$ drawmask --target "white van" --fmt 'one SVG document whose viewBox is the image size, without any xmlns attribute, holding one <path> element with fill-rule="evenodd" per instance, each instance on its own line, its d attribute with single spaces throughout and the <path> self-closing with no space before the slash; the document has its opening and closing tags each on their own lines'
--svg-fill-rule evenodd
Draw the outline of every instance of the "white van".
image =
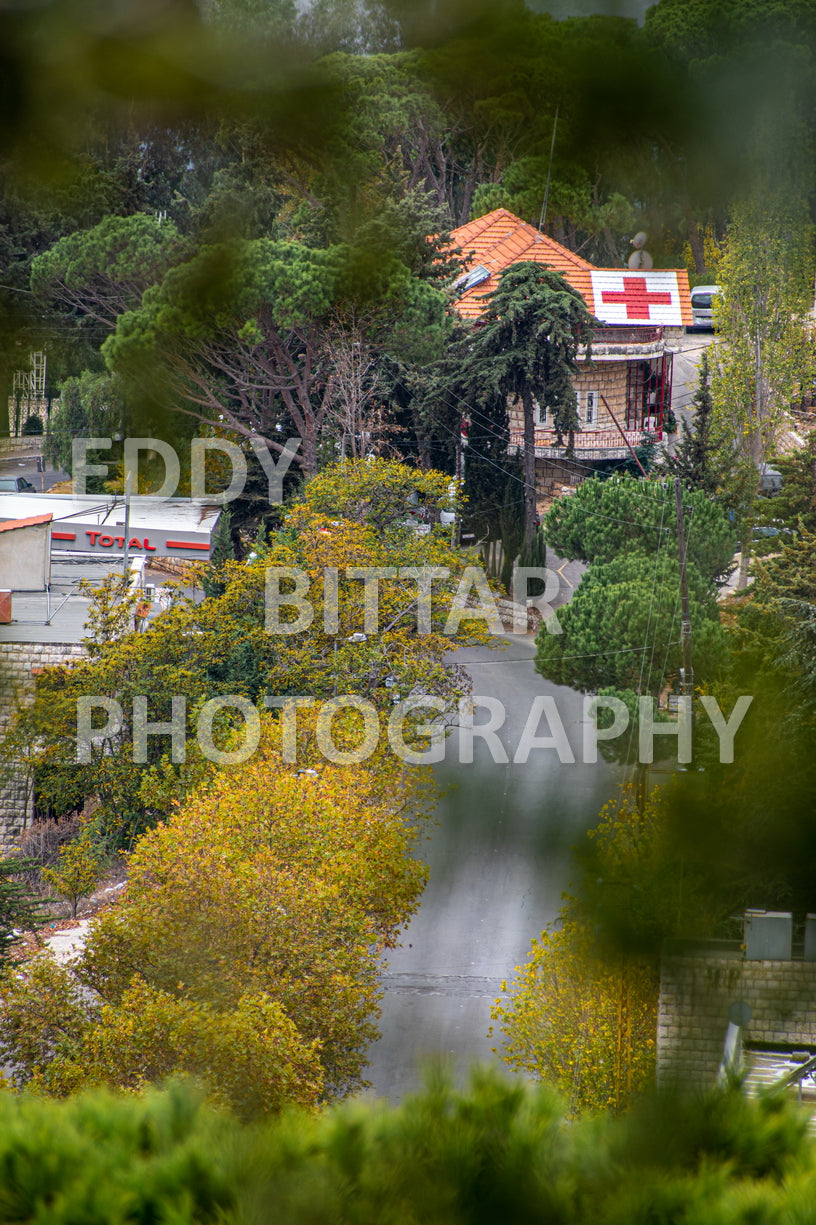
<svg viewBox="0 0 816 1225">
<path fill-rule="evenodd" d="M 713 299 L 720 291 L 720 287 L 716 285 L 703 285 L 691 288 L 692 325 L 694 329 L 700 329 L 713 330 Z"/>
</svg>

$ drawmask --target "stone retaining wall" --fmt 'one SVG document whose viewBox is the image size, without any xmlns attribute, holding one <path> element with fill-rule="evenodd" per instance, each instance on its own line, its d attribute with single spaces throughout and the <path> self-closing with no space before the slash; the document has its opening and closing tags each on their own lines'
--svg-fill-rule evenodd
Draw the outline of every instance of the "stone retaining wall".
<svg viewBox="0 0 816 1225">
<path fill-rule="evenodd" d="M 0 739 L 4 734 L 16 709 L 32 696 L 37 675 L 45 668 L 81 658 L 85 654 L 84 647 L 75 643 L 5 643 L 0 643 Z M 33 793 L 30 782 L 22 771 L 15 769 L 15 763 L 4 758 L 0 775 L 0 854 L 11 847 L 33 818 Z"/>
<path fill-rule="evenodd" d="M 40 454 L 42 450 L 42 435 L 30 435 L 11 438 L 0 438 L 0 458 L 16 454 L 29 454 L 33 455 Z"/>
<path fill-rule="evenodd" d="M 752 1019 L 743 1030 L 743 1041 L 787 1045 L 816 1046 L 816 961 L 748 961 L 738 956 L 671 956 L 664 959 L 661 972 L 657 1049 L 658 1078 L 662 1083 L 683 1082 L 709 1086 L 715 1082 L 722 1057 L 731 1004 L 741 999 L 751 1007 Z"/>
</svg>

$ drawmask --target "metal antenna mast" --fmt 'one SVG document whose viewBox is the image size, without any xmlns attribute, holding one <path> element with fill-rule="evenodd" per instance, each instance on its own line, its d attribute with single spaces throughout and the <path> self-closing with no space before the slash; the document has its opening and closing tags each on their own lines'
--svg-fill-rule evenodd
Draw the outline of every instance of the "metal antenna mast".
<svg viewBox="0 0 816 1225">
<path fill-rule="evenodd" d="M 544 197 L 538 230 L 541 235 L 546 219 L 552 167 L 556 137 L 559 108 L 557 104 L 554 120 L 552 139 Z"/>
</svg>

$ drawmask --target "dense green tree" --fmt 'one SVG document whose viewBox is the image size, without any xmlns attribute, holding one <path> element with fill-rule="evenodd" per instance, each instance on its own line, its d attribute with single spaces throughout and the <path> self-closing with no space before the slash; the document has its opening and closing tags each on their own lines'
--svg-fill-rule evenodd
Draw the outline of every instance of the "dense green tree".
<svg viewBox="0 0 816 1225">
<path fill-rule="evenodd" d="M 608 563 L 633 549 L 654 558 L 656 550 L 671 548 L 665 542 L 672 537 L 676 556 L 676 514 L 673 488 L 658 481 L 641 482 L 627 476 L 613 476 L 602 479 L 588 479 L 579 486 L 572 497 L 559 499 L 546 517 L 547 540 L 560 557 L 589 562 Z M 683 504 L 687 521 L 687 558 L 707 580 L 714 579 L 725 571 L 733 553 L 733 530 L 720 507 L 698 489 L 683 492 Z"/>
<path fill-rule="evenodd" d="M 769 657 L 788 672 L 792 690 L 812 711 L 816 702 L 816 532 L 803 526 L 801 520 L 799 530 L 791 540 L 777 538 L 774 554 L 756 565 L 755 601 L 760 618 L 765 612 L 767 624 L 762 627 L 766 635 Z"/>
<path fill-rule="evenodd" d="M 783 477 L 781 489 L 770 496 L 759 500 L 757 504 L 757 524 L 772 527 L 784 526 L 793 533 L 801 526 L 808 531 L 816 531 L 816 435 L 810 432 L 803 447 L 774 458 L 773 463 Z"/>
<path fill-rule="evenodd" d="M 816 69 L 816 31 L 810 6 L 797 0 L 785 4 L 769 0 L 736 0 L 722 5 L 714 0 L 663 0 L 649 9 L 644 25 L 649 46 L 659 49 L 673 67 L 688 121 L 661 149 L 661 163 L 671 171 L 667 178 L 681 207 L 698 277 L 709 275 L 704 248 L 704 228 L 712 223 L 719 237 L 724 232 L 733 201 L 753 192 L 758 181 L 785 186 L 785 195 L 813 197 L 814 185 L 810 160 L 799 153 L 812 137 L 815 117 L 812 106 L 814 73 Z M 671 216 L 671 200 L 665 200 L 667 215 Z"/>
<path fill-rule="evenodd" d="M 0 964 L 7 954 L 9 945 L 18 933 L 33 929 L 42 919 L 42 906 L 31 894 L 25 883 L 17 878 L 33 865 L 32 861 L 15 857 L 0 859 Z"/>
<path fill-rule="evenodd" d="M 525 528 L 523 490 L 512 476 L 505 483 L 503 500 L 499 518 L 499 527 L 502 550 L 501 585 L 509 595 L 512 588 L 512 577 L 516 561 L 525 542 Z"/>
<path fill-rule="evenodd" d="M 653 554 L 633 551 L 608 562 L 593 562 L 567 606 L 559 610 L 560 636 L 542 630 L 537 641 L 536 668 L 549 680 L 591 693 L 605 687 L 657 695 L 683 664 L 680 637 L 680 588 L 679 565 L 670 540 Z M 726 662 L 726 638 L 720 627 L 712 586 L 693 566 L 688 567 L 695 679 L 715 677 Z"/>
<path fill-rule="evenodd" d="M 604 758 L 642 765 L 639 774 L 641 801 L 645 801 L 645 771 L 641 762 L 639 696 L 650 695 L 654 698 L 677 684 L 684 661 L 681 630 L 682 608 L 674 489 L 664 483 L 613 476 L 584 482 L 573 497 L 555 503 L 545 522 L 548 542 L 562 556 L 589 561 L 589 566 L 569 604 L 559 611 L 560 635 L 549 634 L 544 626 L 537 640 L 536 669 L 549 680 L 622 701 L 628 712 L 630 732 L 600 745 Z M 729 641 L 721 626 L 714 580 L 725 571 L 733 549 L 733 529 L 715 503 L 700 490 L 683 493 L 692 658 L 695 685 L 712 683 L 723 676 L 729 664 Z M 655 751 L 658 757 L 670 751 L 661 736 Z M 610 711 L 600 712 L 601 725 L 610 726 Z"/>
<path fill-rule="evenodd" d="M 466 519 L 477 540 L 494 540 L 500 536 L 500 514 L 508 481 L 515 482 L 519 498 L 523 499 L 523 486 L 520 480 L 520 466 L 517 461 L 508 459 L 509 425 L 506 401 L 499 393 L 479 400 L 472 397 L 466 404 L 470 411 L 467 426 L 467 439 L 464 448 L 464 486 Z"/>
<path fill-rule="evenodd" d="M 518 563 L 520 567 L 533 568 L 542 570 L 546 568 L 547 560 L 546 538 L 544 533 L 539 527 L 534 534 L 531 541 L 523 546 L 519 556 Z M 543 579 L 535 578 L 528 581 L 527 591 L 530 596 L 535 597 L 543 594 L 547 586 Z"/>
<path fill-rule="evenodd" d="M 161 285 L 150 292 L 141 307 L 120 317 L 117 330 L 104 347 L 108 361 L 132 380 L 151 363 L 170 387 L 164 402 L 203 421 L 219 421 L 241 437 L 263 439 L 272 450 L 281 451 L 293 428 L 302 440 L 295 461 L 308 476 L 317 472 L 320 438 L 337 394 L 338 371 L 332 359 L 332 324 L 340 310 L 356 302 L 395 346 L 409 352 L 412 345 L 425 346 L 444 335 L 443 297 L 433 285 L 415 276 L 395 255 L 379 264 L 371 251 L 340 245 L 317 250 L 298 243 L 260 239 L 205 248 L 190 261 L 171 269 Z M 153 382 L 157 398 L 161 393 L 157 380 Z"/>
<path fill-rule="evenodd" d="M 524 424 L 524 466 L 525 538 L 529 541 L 535 528 L 536 508 L 535 448 L 535 402 L 546 404 L 556 429 L 558 445 L 563 445 L 563 434 L 568 434 L 567 454 L 571 449 L 575 430 L 580 428 L 572 382 L 579 346 L 591 347 L 592 329 L 596 322 L 579 295 L 559 274 L 541 264 L 526 261 L 506 268 L 489 300 L 484 319 L 473 335 L 467 357 L 471 382 L 481 381 L 503 396 L 522 404 Z"/>
<path fill-rule="evenodd" d="M 813 262 L 809 228 L 802 199 L 778 189 L 764 196 L 760 190 L 735 209 L 718 275 L 722 290 L 715 308 L 719 339 L 713 358 L 711 388 L 713 406 L 712 435 L 721 455 L 721 482 L 743 542 L 740 586 L 746 585 L 756 498 L 760 488 L 762 468 L 773 453 L 785 425 L 787 411 L 812 382 L 814 368 L 812 322 L 808 312 L 812 302 Z"/>
<path fill-rule="evenodd" d="M 563 69 L 549 50 L 547 35 L 554 24 L 549 18 L 536 18 L 519 0 L 506 0 L 494 5 L 479 5 L 465 27 L 423 51 L 419 69 L 440 105 L 446 120 L 446 136 L 434 170 L 456 226 L 465 223 L 472 214 L 475 193 L 480 184 L 496 183 L 518 157 L 542 146 L 544 131 L 550 132 L 558 85 L 563 79 Z"/>
<path fill-rule="evenodd" d="M 96 373 L 86 370 L 80 376 L 66 379 L 62 385 L 59 399 L 53 410 L 47 426 L 44 448 L 45 457 L 53 466 L 70 472 L 72 465 L 72 446 L 74 438 L 111 438 L 127 431 L 128 413 L 125 396 L 120 380 L 106 373 Z M 87 486 L 92 489 L 92 482 L 98 482 L 100 478 L 90 477 Z"/>
<path fill-rule="evenodd" d="M 145 289 L 161 280 L 170 265 L 179 259 L 182 252 L 179 232 L 172 222 L 139 213 L 126 217 L 110 216 L 92 228 L 64 237 L 32 263 L 31 286 L 35 294 L 46 300 L 58 303 L 80 322 L 85 316 L 109 329 L 114 328 L 120 315 L 139 306 Z"/>
<path fill-rule="evenodd" d="M 638 228 L 635 208 L 620 191 L 611 191 L 606 198 L 600 199 L 597 181 L 593 182 L 588 169 L 569 163 L 561 168 L 556 164 L 551 172 L 551 181 L 547 190 L 547 174 L 550 169 L 548 156 L 524 156 L 508 167 L 498 183 L 481 184 L 474 193 L 472 215 L 479 216 L 501 206 L 537 227 L 541 221 L 545 194 L 547 198 L 546 230 L 560 243 L 600 266 L 619 266 L 630 249 L 630 237 Z"/>
</svg>

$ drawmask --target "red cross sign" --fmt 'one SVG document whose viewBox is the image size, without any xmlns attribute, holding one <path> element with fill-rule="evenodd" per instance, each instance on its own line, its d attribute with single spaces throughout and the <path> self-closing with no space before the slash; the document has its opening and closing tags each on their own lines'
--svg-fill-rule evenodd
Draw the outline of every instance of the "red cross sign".
<svg viewBox="0 0 816 1225">
<path fill-rule="evenodd" d="M 683 322 L 682 292 L 677 270 L 660 269 L 634 273 L 610 269 L 592 269 L 590 273 L 592 288 L 594 313 L 605 324 L 634 326 L 653 325 L 681 326 Z"/>
<path fill-rule="evenodd" d="M 646 278 L 638 276 L 625 276 L 623 279 L 624 291 L 603 290 L 601 296 L 604 303 L 625 305 L 627 319 L 650 319 L 650 306 L 655 305 L 672 305 L 672 293 L 660 292 L 650 292 L 647 288 Z"/>
</svg>

